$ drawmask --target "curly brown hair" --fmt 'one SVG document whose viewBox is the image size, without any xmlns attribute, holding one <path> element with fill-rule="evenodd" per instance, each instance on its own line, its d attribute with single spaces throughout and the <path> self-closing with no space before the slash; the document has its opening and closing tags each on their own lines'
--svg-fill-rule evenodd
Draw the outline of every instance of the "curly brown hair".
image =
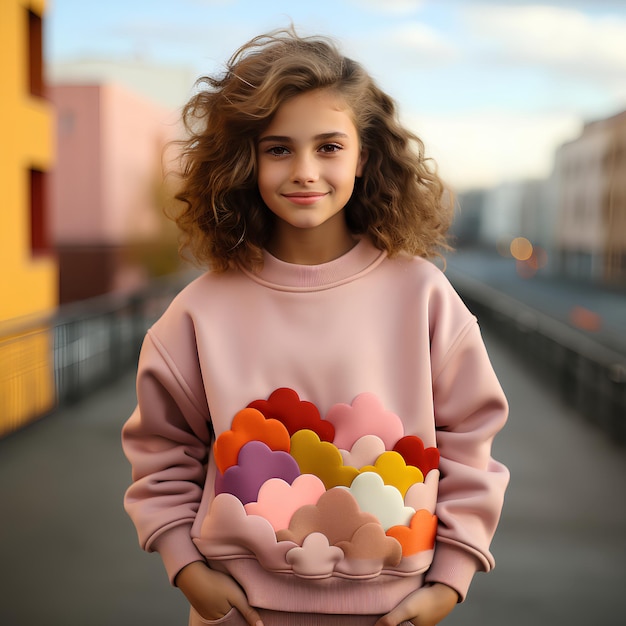
<svg viewBox="0 0 626 626">
<path fill-rule="evenodd" d="M 342 55 L 330 39 L 323 37 L 300 37 L 293 28 L 278 30 L 256 37 L 237 50 L 228 62 L 223 75 L 201 77 L 197 83 L 198 90 L 184 107 L 182 117 L 188 137 L 181 142 L 181 186 L 177 195 L 179 209 L 174 218 L 182 232 L 181 247 L 189 250 L 197 262 L 220 272 L 237 264 L 255 270 L 262 265 L 262 252 L 272 234 L 273 216 L 262 200 L 257 187 L 256 142 L 278 109 L 287 99 L 311 90 L 330 89 L 345 100 L 359 134 L 362 148 L 368 156 L 362 176 L 357 179 L 354 192 L 344 211 L 348 227 L 355 235 L 368 235 L 375 246 L 393 256 L 402 252 L 423 257 L 437 256 L 447 245 L 446 234 L 453 214 L 453 203 L 431 159 L 425 157 L 423 141 L 400 124 L 394 101 L 380 89 L 360 64 Z"/>
</svg>

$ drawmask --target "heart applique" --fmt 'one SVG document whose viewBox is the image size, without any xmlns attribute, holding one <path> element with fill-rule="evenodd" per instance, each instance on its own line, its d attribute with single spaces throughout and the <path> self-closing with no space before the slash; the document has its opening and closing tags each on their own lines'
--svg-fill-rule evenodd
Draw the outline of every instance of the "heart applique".
<svg viewBox="0 0 626 626">
<path fill-rule="evenodd" d="M 401 544 L 403 556 L 409 556 L 418 552 L 433 549 L 435 541 L 437 526 L 437 517 L 426 510 L 418 510 L 411 520 L 409 527 L 403 526 L 396 526 L 388 529 L 386 535 L 394 538 Z"/>
<path fill-rule="evenodd" d="M 316 406 L 312 403 L 300 399 L 296 391 L 287 387 L 274 390 L 267 400 L 256 400 L 249 404 L 248 407 L 257 409 L 268 419 L 275 419 L 283 423 L 291 436 L 299 430 L 307 429 L 316 432 L 322 441 L 332 442 L 335 434 L 334 426 L 329 422 L 322 419 Z"/>
<path fill-rule="evenodd" d="M 233 419 L 230 430 L 219 435 L 213 447 L 215 463 L 222 475 L 228 468 L 237 464 L 240 450 L 246 443 L 257 440 L 264 443 L 272 450 L 289 452 L 290 440 L 289 434 L 285 427 L 280 421 L 273 419 L 267 419 L 259 411 L 252 408 L 245 408 L 237 413 Z"/>
<path fill-rule="evenodd" d="M 412 465 L 420 469 L 425 477 L 431 469 L 438 469 L 439 465 L 440 454 L 438 449 L 434 447 L 425 448 L 422 440 L 416 436 L 410 435 L 405 436 L 398 440 L 393 449 L 395 451 L 402 455 L 407 465 Z"/>
</svg>

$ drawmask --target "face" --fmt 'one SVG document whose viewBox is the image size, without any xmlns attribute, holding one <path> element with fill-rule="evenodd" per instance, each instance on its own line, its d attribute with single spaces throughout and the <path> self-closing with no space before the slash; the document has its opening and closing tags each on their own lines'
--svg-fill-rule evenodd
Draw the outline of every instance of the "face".
<svg viewBox="0 0 626 626">
<path fill-rule="evenodd" d="M 322 237 L 326 239 L 347 230 L 343 211 L 353 191 L 356 177 L 361 175 L 365 159 L 361 151 L 358 133 L 348 109 L 339 97 L 328 91 L 320 90 L 305 93 L 294 97 L 281 105 L 268 127 L 261 135 L 257 143 L 258 187 L 265 204 L 277 218 L 275 237 L 299 236 Z"/>
</svg>

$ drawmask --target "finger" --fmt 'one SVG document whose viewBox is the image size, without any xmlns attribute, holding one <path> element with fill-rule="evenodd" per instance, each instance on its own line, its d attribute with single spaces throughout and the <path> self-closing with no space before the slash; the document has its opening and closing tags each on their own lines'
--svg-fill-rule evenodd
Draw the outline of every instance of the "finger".
<svg viewBox="0 0 626 626">
<path fill-rule="evenodd" d="M 415 616 L 410 616 L 405 612 L 398 610 L 398 607 L 397 607 L 387 614 L 382 616 L 375 624 L 375 626 L 397 626 L 403 622 L 408 621 L 409 617 L 413 617 Z M 406 617 L 402 617 L 403 614 Z"/>
<path fill-rule="evenodd" d="M 412 594 L 376 622 L 375 626 L 397 626 L 405 622 L 409 622 L 416 626 L 421 626 L 422 622 L 418 619 L 424 604 L 424 600 L 422 590 L 419 590 Z"/>
<path fill-rule="evenodd" d="M 250 626 L 263 626 L 263 623 L 259 614 L 255 609 L 248 605 L 246 609 L 238 609 L 246 621 Z"/>
<path fill-rule="evenodd" d="M 231 603 L 240 613 L 250 626 L 264 626 L 259 613 L 248 603 L 246 595 L 242 592 L 237 594 L 231 599 Z"/>
</svg>

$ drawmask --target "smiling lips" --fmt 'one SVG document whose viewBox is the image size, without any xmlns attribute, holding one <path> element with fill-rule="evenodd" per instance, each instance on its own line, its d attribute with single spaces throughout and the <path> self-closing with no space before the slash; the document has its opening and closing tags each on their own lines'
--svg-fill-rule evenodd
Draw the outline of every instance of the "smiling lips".
<svg viewBox="0 0 626 626">
<path fill-rule="evenodd" d="M 328 195 L 324 192 L 297 192 L 293 193 L 283 194 L 284 197 L 295 204 L 302 205 L 309 205 L 313 204 L 320 199 Z"/>
</svg>

